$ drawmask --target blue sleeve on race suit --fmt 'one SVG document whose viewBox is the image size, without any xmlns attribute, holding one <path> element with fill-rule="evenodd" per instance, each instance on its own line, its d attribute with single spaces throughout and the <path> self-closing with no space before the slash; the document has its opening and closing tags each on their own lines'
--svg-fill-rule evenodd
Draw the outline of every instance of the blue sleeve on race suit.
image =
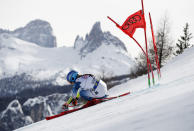
<svg viewBox="0 0 194 131">
<path fill-rule="evenodd" d="M 77 93 L 77 92 L 80 87 L 81 82 L 75 82 L 75 85 L 74 83 L 72 91 L 73 97 L 76 97 Z"/>
</svg>

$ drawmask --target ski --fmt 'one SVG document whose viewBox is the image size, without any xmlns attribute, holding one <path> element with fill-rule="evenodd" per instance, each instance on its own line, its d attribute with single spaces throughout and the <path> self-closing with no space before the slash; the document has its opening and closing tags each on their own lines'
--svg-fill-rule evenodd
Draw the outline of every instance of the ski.
<svg viewBox="0 0 194 131">
<path fill-rule="evenodd" d="M 94 99 L 90 101 L 89 101 L 84 105 L 82 107 L 66 111 L 64 111 L 56 115 L 52 116 L 50 116 L 46 117 L 46 120 L 50 120 L 56 118 L 70 113 L 75 112 L 79 110 L 81 110 L 88 107 L 93 106 L 100 103 L 111 100 L 117 98 L 128 95 L 131 93 L 129 92 L 122 94 L 117 96 L 105 98 L 99 99 Z"/>
</svg>

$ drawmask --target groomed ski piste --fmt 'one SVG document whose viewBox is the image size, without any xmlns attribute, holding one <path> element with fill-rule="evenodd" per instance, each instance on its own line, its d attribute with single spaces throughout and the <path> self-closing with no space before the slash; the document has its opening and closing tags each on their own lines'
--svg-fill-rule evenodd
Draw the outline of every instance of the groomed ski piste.
<svg viewBox="0 0 194 131">
<path fill-rule="evenodd" d="M 166 65 L 161 69 L 162 77 L 160 80 L 157 80 L 155 85 L 148 89 L 147 80 L 147 75 L 128 81 L 128 82 L 110 89 L 109 92 L 110 96 L 113 96 L 130 91 L 131 91 L 131 94 L 126 96 L 102 103 L 58 118 L 48 121 L 44 120 L 16 130 L 19 131 L 193 131 L 194 129 L 194 61 L 194 48 L 190 48 L 183 53 L 172 60 Z M 157 78 L 156 71 L 154 76 Z"/>
</svg>

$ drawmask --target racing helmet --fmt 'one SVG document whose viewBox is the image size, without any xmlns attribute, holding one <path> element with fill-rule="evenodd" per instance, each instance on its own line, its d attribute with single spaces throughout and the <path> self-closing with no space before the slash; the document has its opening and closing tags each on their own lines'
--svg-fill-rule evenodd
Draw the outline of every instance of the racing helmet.
<svg viewBox="0 0 194 131">
<path fill-rule="evenodd" d="M 67 81 L 71 82 L 75 82 L 76 79 L 78 75 L 78 72 L 73 70 L 71 71 L 67 74 Z"/>
</svg>

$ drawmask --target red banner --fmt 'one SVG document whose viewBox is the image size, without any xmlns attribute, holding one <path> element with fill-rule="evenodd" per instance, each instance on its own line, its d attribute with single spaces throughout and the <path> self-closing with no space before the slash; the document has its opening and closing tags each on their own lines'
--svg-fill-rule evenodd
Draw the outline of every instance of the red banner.
<svg viewBox="0 0 194 131">
<path fill-rule="evenodd" d="M 143 12 L 141 11 L 143 10 L 139 10 L 139 11 L 129 16 L 120 28 L 122 31 L 131 37 L 133 37 L 134 32 L 135 34 L 136 28 L 145 28 L 146 26 L 146 24 Z"/>
</svg>

